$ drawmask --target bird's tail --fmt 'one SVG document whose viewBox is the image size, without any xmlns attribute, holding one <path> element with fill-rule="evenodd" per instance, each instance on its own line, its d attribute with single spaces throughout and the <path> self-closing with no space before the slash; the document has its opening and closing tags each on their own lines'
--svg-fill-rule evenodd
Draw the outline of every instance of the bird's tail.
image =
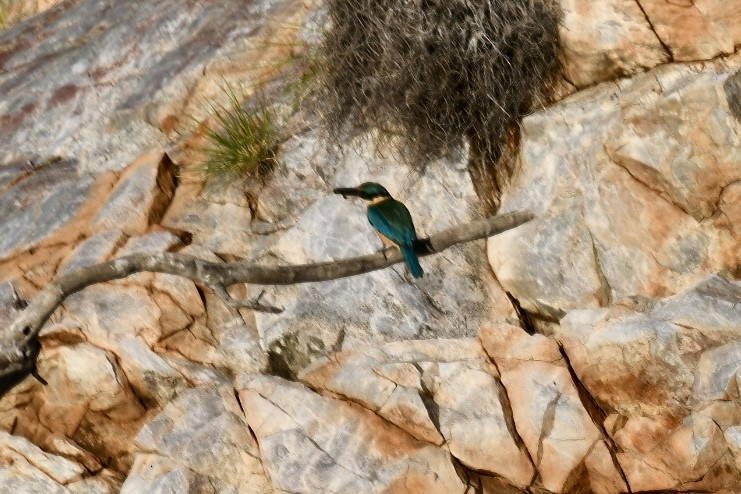
<svg viewBox="0 0 741 494">
<path fill-rule="evenodd" d="M 400 249 L 406 264 L 409 270 L 414 278 L 421 278 L 423 275 L 423 270 L 420 264 L 417 256 L 412 245 L 400 247 Z"/>
</svg>

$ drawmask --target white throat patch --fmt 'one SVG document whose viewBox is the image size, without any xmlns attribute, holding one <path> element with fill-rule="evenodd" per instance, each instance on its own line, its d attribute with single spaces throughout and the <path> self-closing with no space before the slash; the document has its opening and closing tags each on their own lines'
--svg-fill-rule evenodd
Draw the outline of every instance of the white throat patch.
<svg viewBox="0 0 741 494">
<path fill-rule="evenodd" d="M 377 197 L 370 200 L 368 202 L 369 205 L 375 205 L 386 200 L 390 199 L 390 197 L 386 197 L 382 196 L 383 197 Z"/>
</svg>

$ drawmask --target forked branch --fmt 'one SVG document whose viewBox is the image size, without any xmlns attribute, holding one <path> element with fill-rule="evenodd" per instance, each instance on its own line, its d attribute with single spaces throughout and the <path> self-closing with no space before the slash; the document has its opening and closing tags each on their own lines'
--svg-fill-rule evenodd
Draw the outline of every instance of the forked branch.
<svg viewBox="0 0 741 494">
<path fill-rule="evenodd" d="M 58 277 L 36 295 L 11 326 L 0 333 L 0 379 L 4 380 L 9 376 L 32 372 L 38 352 L 38 335 L 46 321 L 68 296 L 91 285 L 123 278 L 138 272 L 156 272 L 176 275 L 188 278 L 200 285 L 213 288 L 221 297 L 229 297 L 224 288 L 239 283 L 263 285 L 286 285 L 311 282 L 320 282 L 372 272 L 402 262 L 402 257 L 398 249 L 388 249 L 382 252 L 338 261 L 290 266 L 263 266 L 244 261 L 228 263 L 214 263 L 180 253 L 135 254 L 73 271 Z M 453 245 L 491 236 L 522 225 L 534 217 L 531 212 L 517 212 L 457 226 L 417 242 L 415 249 L 418 255 L 423 256 L 439 253 Z M 260 304 L 259 300 L 252 303 L 226 299 L 230 305 L 278 313 L 280 309 Z"/>
</svg>

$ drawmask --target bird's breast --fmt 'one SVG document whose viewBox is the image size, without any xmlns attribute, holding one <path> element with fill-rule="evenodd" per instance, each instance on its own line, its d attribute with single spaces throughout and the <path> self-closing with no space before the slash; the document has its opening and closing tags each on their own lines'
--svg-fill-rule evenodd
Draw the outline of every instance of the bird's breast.
<svg viewBox="0 0 741 494">
<path fill-rule="evenodd" d="M 381 233 L 381 232 L 374 228 L 374 230 L 379 237 L 383 243 L 385 247 L 398 247 L 398 244 L 386 236 Z"/>
</svg>

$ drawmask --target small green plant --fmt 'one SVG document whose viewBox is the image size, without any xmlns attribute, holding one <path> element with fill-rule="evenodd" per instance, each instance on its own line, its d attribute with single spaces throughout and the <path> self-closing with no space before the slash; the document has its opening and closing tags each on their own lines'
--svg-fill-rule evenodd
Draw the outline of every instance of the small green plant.
<svg viewBox="0 0 741 494">
<path fill-rule="evenodd" d="M 205 158 L 199 170 L 207 187 L 226 187 L 235 183 L 258 183 L 265 179 L 274 167 L 279 139 L 279 132 L 273 113 L 266 103 L 262 100 L 253 107 L 244 107 L 232 88 L 225 88 L 228 99 L 227 105 L 211 106 L 211 115 L 216 124 L 216 128 L 206 128 L 204 132 L 206 142 L 201 149 Z"/>
</svg>

